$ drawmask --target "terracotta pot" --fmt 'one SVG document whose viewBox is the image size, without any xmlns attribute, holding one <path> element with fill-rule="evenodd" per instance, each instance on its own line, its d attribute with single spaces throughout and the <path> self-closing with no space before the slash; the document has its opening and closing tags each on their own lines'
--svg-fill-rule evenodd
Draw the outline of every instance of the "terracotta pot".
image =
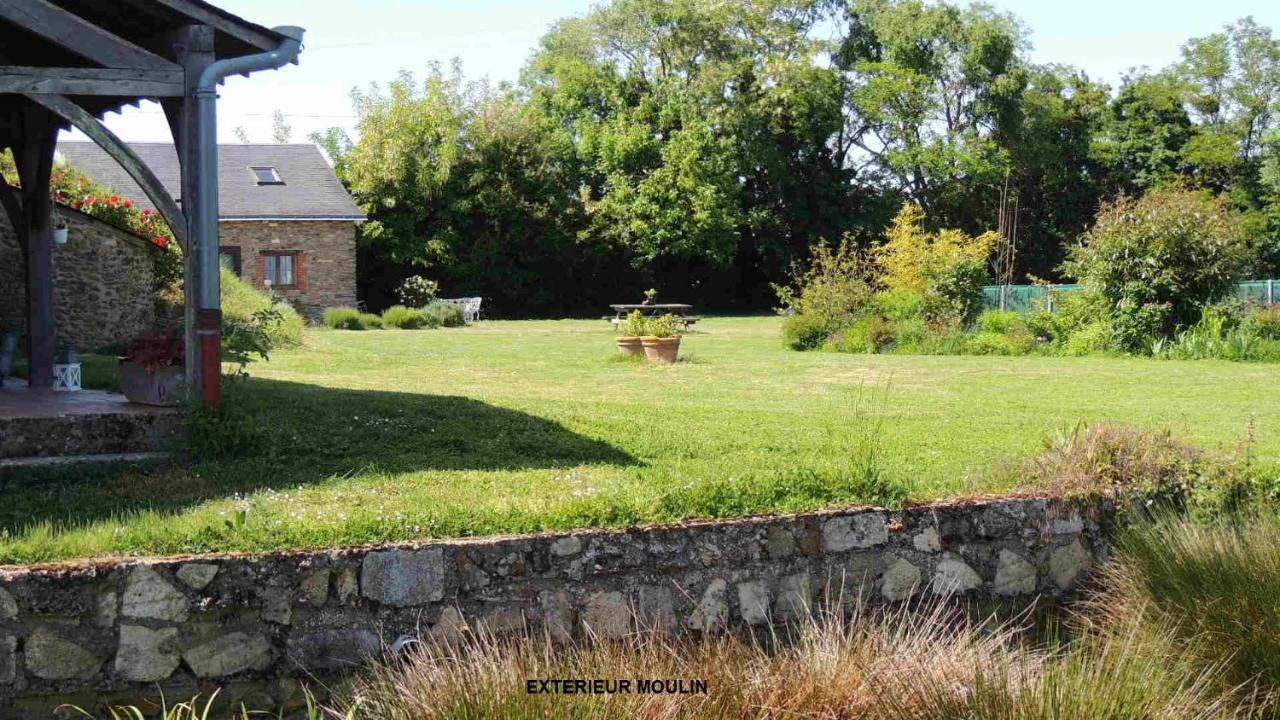
<svg viewBox="0 0 1280 720">
<path fill-rule="evenodd" d="M 647 360 L 673 363 L 677 360 L 681 336 L 677 335 L 669 338 L 661 338 L 649 336 L 641 338 L 644 353 Z"/>
<path fill-rule="evenodd" d="M 643 353 L 641 338 L 637 336 L 621 336 L 616 339 L 618 351 L 625 356 L 633 356 L 640 357 Z"/>
<path fill-rule="evenodd" d="M 149 373 L 143 368 L 127 360 L 120 363 L 122 392 L 130 402 L 158 406 L 173 406 L 178 404 L 185 394 L 186 384 L 182 366 L 172 366 L 160 369 L 153 373 Z"/>
</svg>

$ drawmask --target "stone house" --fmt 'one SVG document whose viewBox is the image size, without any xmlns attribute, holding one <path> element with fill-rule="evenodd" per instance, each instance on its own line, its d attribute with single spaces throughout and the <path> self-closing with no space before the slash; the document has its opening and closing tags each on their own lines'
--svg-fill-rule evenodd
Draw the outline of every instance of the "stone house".
<svg viewBox="0 0 1280 720">
<path fill-rule="evenodd" d="M 289 300 L 310 322 L 319 322 L 326 307 L 356 305 L 356 224 L 366 219 L 314 144 L 228 144 L 219 146 L 219 234 L 223 262 L 256 287 L 267 288 Z M 97 145 L 89 142 L 61 142 L 57 150 L 67 162 L 144 208 L 153 207 L 127 173 Z M 130 147 L 181 205 L 179 164 L 172 143 L 130 143 Z"/>
</svg>

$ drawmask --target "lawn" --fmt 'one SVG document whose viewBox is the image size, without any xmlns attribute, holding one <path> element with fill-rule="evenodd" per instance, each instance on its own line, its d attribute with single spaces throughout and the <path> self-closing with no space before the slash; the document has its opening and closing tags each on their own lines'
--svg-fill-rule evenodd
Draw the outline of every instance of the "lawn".
<svg viewBox="0 0 1280 720">
<path fill-rule="evenodd" d="M 670 367 L 618 361 L 608 329 L 601 321 L 491 321 L 467 328 L 414 331 L 309 331 L 304 348 L 276 353 L 231 391 L 237 427 L 255 442 L 238 456 L 159 468 L 106 468 L 0 475 L 0 564 L 107 555 L 267 549 L 636 523 L 883 500 L 887 488 L 902 487 L 911 501 L 1006 490 L 1018 480 L 1009 470 L 1015 460 L 1082 420 L 1109 420 L 1145 426 L 1169 426 L 1203 446 L 1231 448 L 1255 417 L 1256 453 L 1268 463 L 1280 457 L 1280 368 L 1267 365 L 1112 358 L 869 356 L 785 351 L 780 344 L 778 318 L 708 318 L 683 340 L 684 361 Z"/>
</svg>

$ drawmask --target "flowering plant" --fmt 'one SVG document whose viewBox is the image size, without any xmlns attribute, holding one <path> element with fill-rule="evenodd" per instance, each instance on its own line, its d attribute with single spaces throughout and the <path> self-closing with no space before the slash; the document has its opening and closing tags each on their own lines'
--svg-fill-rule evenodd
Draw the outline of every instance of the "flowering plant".
<svg viewBox="0 0 1280 720">
<path fill-rule="evenodd" d="M 162 332 L 143 335 L 135 338 L 128 344 L 123 360 L 142 368 L 151 375 L 163 368 L 184 364 L 185 356 L 185 344 L 182 334 L 176 330 L 167 330 Z"/>
<path fill-rule="evenodd" d="M 75 168 L 65 166 L 54 170 L 51 174 L 51 193 L 54 201 L 104 221 L 163 248 L 168 246 L 173 236 L 168 226 L 158 214 L 148 209 L 138 209 L 132 200 L 122 197 L 99 185 Z"/>
</svg>

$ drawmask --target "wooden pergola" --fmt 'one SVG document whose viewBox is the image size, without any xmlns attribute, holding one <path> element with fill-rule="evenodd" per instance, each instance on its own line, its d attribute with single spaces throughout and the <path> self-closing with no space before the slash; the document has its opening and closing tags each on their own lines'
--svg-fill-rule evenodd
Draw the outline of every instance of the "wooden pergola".
<svg viewBox="0 0 1280 720">
<path fill-rule="evenodd" d="M 18 237 L 25 264 L 30 387 L 39 388 L 52 385 L 55 341 L 52 275 L 52 207 L 50 181 L 58 132 L 74 126 L 106 150 L 135 180 L 167 222 L 184 254 L 186 372 L 194 397 L 216 405 L 220 396 L 220 313 L 217 233 L 216 85 L 229 74 L 245 74 L 296 61 L 303 31 L 293 27 L 266 29 L 199 0 L 0 0 L 0 150 L 11 148 L 20 179 L 19 188 L 0 180 L 0 202 Z M 148 99 L 159 101 L 172 131 L 181 168 L 181 202 L 176 202 L 130 148 L 100 122 L 102 116 Z"/>
</svg>

